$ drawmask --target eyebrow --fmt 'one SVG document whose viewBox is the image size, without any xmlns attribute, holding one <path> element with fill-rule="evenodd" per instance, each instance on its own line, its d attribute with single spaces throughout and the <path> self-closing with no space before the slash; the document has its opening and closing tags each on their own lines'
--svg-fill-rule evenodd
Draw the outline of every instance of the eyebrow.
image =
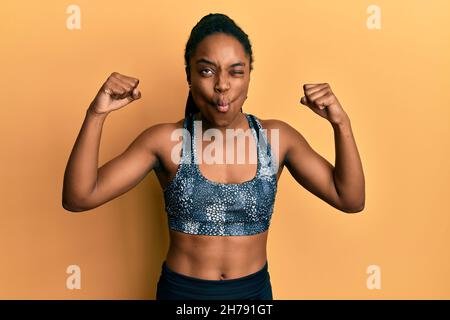
<svg viewBox="0 0 450 320">
<path fill-rule="evenodd" d="M 202 63 L 209 64 L 215 66 L 216 66 L 216 64 L 209 60 L 205 58 L 201 58 L 196 61 L 197 64 Z M 230 67 L 241 66 L 245 66 L 245 63 L 240 61 L 231 65 L 230 66 Z"/>
</svg>

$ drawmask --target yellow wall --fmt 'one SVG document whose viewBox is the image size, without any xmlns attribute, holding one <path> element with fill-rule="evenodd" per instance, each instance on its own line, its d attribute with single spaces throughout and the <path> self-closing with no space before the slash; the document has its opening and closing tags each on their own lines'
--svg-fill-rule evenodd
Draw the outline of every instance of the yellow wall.
<svg viewBox="0 0 450 320">
<path fill-rule="evenodd" d="M 263 118 L 274 118 L 286 121 L 302 133 L 314 149 L 334 164 L 334 140 L 332 128 L 327 121 L 299 103 L 304 83 L 328 82 L 351 119 L 366 178 L 366 207 L 362 214 L 346 214 L 333 208 L 297 184 L 286 169 L 281 177 L 268 242 L 269 269 L 275 299 L 347 298 L 368 299 L 417 298 L 450 298 L 449 220 L 449 112 L 450 3 L 446 1 L 251 1 L 3 1 L 0 13 L 1 47 L 1 152 L 0 299 L 117 299 L 154 299 L 157 279 L 168 247 L 168 229 L 161 190 L 153 172 L 131 191 L 88 213 L 71 214 L 60 206 L 65 165 L 85 115 L 85 110 L 107 76 L 114 71 L 139 78 L 143 98 L 110 115 L 103 129 L 99 166 L 121 153 L 142 130 L 155 123 L 174 122 L 183 116 L 188 89 L 184 71 L 184 48 L 191 29 L 201 17 L 211 12 L 225 13 L 237 22 L 251 38 L 255 59 L 245 111 Z M 67 268 L 70 264 L 81 267 L 81 289 L 70 290 L 66 288 Z M 70 14 L 65 11 L 73 3 L 81 8 L 81 30 L 69 30 L 65 24 Z M 377 265 L 381 271 L 381 289 L 369 289 L 367 267 Z M 381 10 L 381 29 L 369 29 L 366 24 L 372 14 L 366 8 L 377 4 Z"/>
</svg>

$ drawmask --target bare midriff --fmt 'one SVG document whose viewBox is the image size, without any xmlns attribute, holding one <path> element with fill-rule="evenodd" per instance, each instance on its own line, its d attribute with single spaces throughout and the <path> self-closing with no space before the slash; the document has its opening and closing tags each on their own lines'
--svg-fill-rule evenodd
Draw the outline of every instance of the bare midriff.
<svg viewBox="0 0 450 320">
<path fill-rule="evenodd" d="M 258 271 L 263 268 L 267 260 L 266 247 L 268 235 L 268 230 L 259 234 L 244 236 L 217 236 L 195 235 L 185 233 L 173 230 L 170 230 L 170 244 L 166 260 L 166 265 L 169 269 L 178 273 L 192 277 L 209 280 L 220 280 L 240 278 Z"/>
<path fill-rule="evenodd" d="M 252 235 L 226 236 L 217 236 L 190 234 L 169 229 L 170 244 L 166 259 L 166 265 L 169 269 L 178 273 L 192 277 L 209 280 L 222 280 L 240 278 L 256 272 L 263 268 L 267 260 L 266 248 L 268 237 L 268 231 Z M 199 167 L 200 172 L 208 179 L 220 183 L 240 183 L 252 179 L 255 175 L 257 164 L 228 164 L 221 168 L 222 165 L 202 163 Z M 161 160 L 166 170 L 157 174 L 163 189 L 174 177 L 179 165 L 171 163 L 169 156 L 171 151 L 168 147 Z M 177 128 L 182 127 L 182 119 L 177 124 Z M 207 148 L 208 142 L 203 142 L 203 148 Z M 256 142 L 248 148 L 256 148 Z M 282 167 L 279 168 L 278 177 L 281 173 Z M 172 146 L 168 142 L 166 146 Z M 248 123 L 245 128 L 248 128 Z"/>
</svg>

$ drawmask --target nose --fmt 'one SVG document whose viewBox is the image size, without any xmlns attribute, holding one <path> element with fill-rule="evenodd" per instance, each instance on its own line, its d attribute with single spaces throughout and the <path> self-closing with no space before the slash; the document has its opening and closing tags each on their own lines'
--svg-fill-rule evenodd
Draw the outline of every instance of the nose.
<svg viewBox="0 0 450 320">
<path fill-rule="evenodd" d="M 215 89 L 218 92 L 222 92 L 227 91 L 230 87 L 229 79 L 228 78 L 225 74 L 221 73 L 219 73 L 216 80 Z"/>
</svg>

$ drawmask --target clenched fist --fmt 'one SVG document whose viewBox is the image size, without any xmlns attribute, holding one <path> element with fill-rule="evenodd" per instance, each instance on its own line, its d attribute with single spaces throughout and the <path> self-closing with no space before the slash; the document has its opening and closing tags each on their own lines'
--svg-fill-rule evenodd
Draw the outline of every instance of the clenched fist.
<svg viewBox="0 0 450 320">
<path fill-rule="evenodd" d="M 100 114 L 106 114 L 112 111 L 122 108 L 131 102 L 140 98 L 141 94 L 137 87 L 139 82 L 139 80 L 135 78 L 126 76 L 116 72 L 113 72 L 102 86 L 89 107 L 93 112 Z"/>
<path fill-rule="evenodd" d="M 333 93 L 329 84 L 327 83 L 319 83 L 317 84 L 304 84 L 303 87 L 305 95 L 301 98 L 300 103 L 301 103 L 307 106 L 317 114 L 326 119 L 333 124 L 343 123 L 348 117 L 334 93 Z"/>
</svg>

